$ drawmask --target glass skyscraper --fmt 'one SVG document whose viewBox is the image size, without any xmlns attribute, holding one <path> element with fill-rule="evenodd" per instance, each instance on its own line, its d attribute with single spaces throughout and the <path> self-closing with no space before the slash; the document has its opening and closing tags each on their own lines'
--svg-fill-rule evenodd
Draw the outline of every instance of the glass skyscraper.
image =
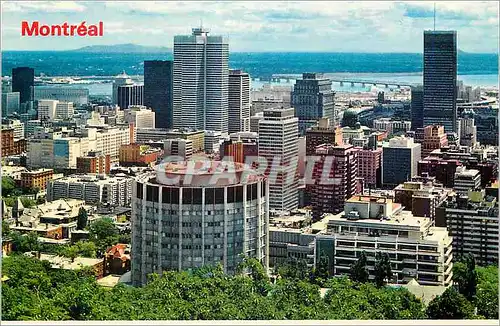
<svg viewBox="0 0 500 326">
<path fill-rule="evenodd" d="M 12 69 L 12 92 L 20 92 L 20 103 L 25 103 L 33 100 L 34 96 L 33 97 L 34 75 L 34 69 L 27 67 L 18 67 Z"/>
<path fill-rule="evenodd" d="M 424 88 L 424 95 L 423 102 L 424 106 L 423 115 L 423 122 L 424 126 L 436 124 L 444 126 L 447 133 L 453 132 L 457 131 L 456 87 L 457 83 L 457 38 L 456 31 L 424 31 L 424 74 L 423 78 Z"/>
<path fill-rule="evenodd" d="M 155 112 L 156 128 L 172 128 L 173 124 L 173 61 L 152 60 L 144 62 L 144 105 L 151 108 Z"/>
<path fill-rule="evenodd" d="M 209 36 L 209 30 L 202 28 L 192 28 L 192 35 L 179 35 L 174 37 L 174 49 L 173 124 L 173 128 L 184 128 L 210 130 L 224 132 L 228 132 L 228 82 L 229 72 L 228 61 L 229 45 L 223 36 Z"/>
</svg>

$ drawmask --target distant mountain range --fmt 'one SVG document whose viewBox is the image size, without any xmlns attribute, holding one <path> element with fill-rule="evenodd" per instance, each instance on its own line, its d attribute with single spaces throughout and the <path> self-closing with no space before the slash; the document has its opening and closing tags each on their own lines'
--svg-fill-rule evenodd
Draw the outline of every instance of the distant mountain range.
<svg viewBox="0 0 500 326">
<path fill-rule="evenodd" d="M 128 43 L 129 44 L 104 45 L 97 45 L 87 46 L 73 50 L 69 50 L 72 52 L 99 53 L 163 53 L 170 52 L 173 50 L 167 47 L 149 46 L 145 46 Z"/>
</svg>

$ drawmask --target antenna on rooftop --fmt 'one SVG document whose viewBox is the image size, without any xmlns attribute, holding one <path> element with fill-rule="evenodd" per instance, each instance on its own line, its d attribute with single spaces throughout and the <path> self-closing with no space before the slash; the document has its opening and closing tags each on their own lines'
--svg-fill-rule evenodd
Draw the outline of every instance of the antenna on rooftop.
<svg viewBox="0 0 500 326">
<path fill-rule="evenodd" d="M 436 4 L 434 1 L 434 9 L 433 13 L 434 25 L 434 32 L 436 29 Z"/>
</svg>

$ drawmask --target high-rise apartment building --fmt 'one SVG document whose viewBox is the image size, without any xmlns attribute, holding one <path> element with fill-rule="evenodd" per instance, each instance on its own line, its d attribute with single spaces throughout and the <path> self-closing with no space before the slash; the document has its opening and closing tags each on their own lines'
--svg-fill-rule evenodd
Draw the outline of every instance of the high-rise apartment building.
<svg viewBox="0 0 500 326">
<path fill-rule="evenodd" d="M 417 175 L 417 168 L 418 162 L 421 158 L 421 145 L 417 143 L 414 143 L 413 138 L 407 138 L 402 136 L 390 139 L 389 143 L 385 143 L 382 148 L 383 149 L 382 158 L 382 183 L 385 185 L 395 186 L 406 181 L 410 181 L 412 177 Z"/>
<path fill-rule="evenodd" d="M 34 78 L 34 69 L 27 67 L 17 67 L 12 69 L 12 92 L 20 92 L 20 103 L 25 103 L 33 100 L 34 98 L 33 94 Z"/>
<path fill-rule="evenodd" d="M 269 215 L 268 196 L 269 192 L 266 178 L 258 175 L 243 181 L 244 167 L 239 163 L 229 177 L 220 166 L 220 162 L 213 161 L 204 174 L 191 173 L 186 162 L 171 162 L 164 166 L 165 179 L 170 181 L 163 183 L 156 173 L 149 172 L 137 177 L 133 187 L 132 212 L 132 281 L 134 285 L 146 284 L 148 274 L 172 270 L 192 269 L 221 263 L 224 272 L 231 274 L 235 273 L 243 255 L 258 259 L 267 270 L 269 262 L 268 253 L 269 247 L 268 232 Z M 213 178 L 218 180 L 217 184 L 206 181 Z M 196 162 L 203 166 L 205 162 Z"/>
<path fill-rule="evenodd" d="M 169 60 L 151 60 L 149 61 L 144 61 L 144 105 L 152 108 L 156 115 L 156 128 L 172 128 L 173 124 L 173 61 Z"/>
<path fill-rule="evenodd" d="M 173 91 L 173 128 L 191 128 L 197 130 L 211 130 L 223 132 L 228 132 L 228 84 L 229 74 L 228 61 L 229 45 L 223 36 L 209 36 L 209 29 L 201 28 L 192 28 L 192 35 L 179 35 L 174 37 L 174 67 L 173 76 L 174 80 Z"/>
<path fill-rule="evenodd" d="M 298 79 L 294 85 L 294 89 L 291 93 L 291 106 L 295 108 L 295 115 L 299 120 L 299 131 L 303 136 L 307 129 L 316 125 L 317 121 L 321 118 L 328 118 L 333 128 L 339 124 L 338 114 L 335 110 L 335 102 L 334 104 L 335 93 L 332 89 L 332 84 L 331 80 L 324 78 L 322 74 L 316 73 L 303 73 L 302 79 Z"/>
<path fill-rule="evenodd" d="M 424 108 L 423 113 L 423 122 L 424 126 L 431 125 L 442 125 L 447 133 L 457 131 L 457 113 L 456 102 L 457 94 L 456 90 L 457 80 L 457 35 L 456 31 L 424 31 L 424 66 L 423 85 L 424 89 L 423 100 Z"/>
<path fill-rule="evenodd" d="M 484 190 L 472 191 L 463 196 L 450 196 L 436 211 L 436 226 L 446 227 L 453 239 L 453 254 L 457 259 L 471 253 L 475 258 L 477 264 L 484 266 L 492 264 L 498 265 L 499 223 L 499 215 L 498 202 L 496 198 L 491 196 L 486 196 Z"/>
<path fill-rule="evenodd" d="M 269 205 L 270 209 L 278 211 L 289 211 L 297 208 L 298 204 L 298 181 L 297 177 L 298 157 L 298 118 L 294 117 L 294 109 L 273 108 L 264 110 L 263 115 L 263 119 L 259 121 L 259 133 L 258 154 L 267 160 L 268 171 L 272 172 L 273 180 L 270 180 L 269 191 Z"/>
<path fill-rule="evenodd" d="M 382 158 L 382 148 L 367 148 L 360 148 L 358 152 L 358 177 L 363 179 L 364 186 L 368 188 L 376 188 L 380 187 L 381 182 Z"/>
<path fill-rule="evenodd" d="M 424 106 L 423 101 L 424 97 L 423 88 L 422 84 L 417 86 L 411 87 L 411 130 L 415 130 L 418 128 L 422 128 L 424 125 L 423 117 L 424 113 Z"/>
<path fill-rule="evenodd" d="M 250 75 L 240 70 L 229 70 L 229 81 L 228 92 L 229 96 L 228 103 L 228 132 L 231 133 L 250 130 L 250 110 L 251 106 L 250 97 Z"/>
<path fill-rule="evenodd" d="M 321 160 L 314 166 L 313 177 L 315 181 L 311 188 L 312 195 L 313 219 L 318 220 L 326 213 L 340 213 L 344 208 L 345 201 L 356 194 L 356 180 L 358 176 L 357 167 L 358 169 L 358 149 L 353 146 L 348 144 L 337 146 L 330 144 L 324 144 L 316 147 L 316 155 L 320 156 Z"/>
</svg>

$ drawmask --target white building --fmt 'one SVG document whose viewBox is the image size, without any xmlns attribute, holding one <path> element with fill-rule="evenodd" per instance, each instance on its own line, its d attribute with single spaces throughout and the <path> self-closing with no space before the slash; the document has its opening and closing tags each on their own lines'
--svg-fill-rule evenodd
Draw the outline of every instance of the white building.
<svg viewBox="0 0 500 326">
<path fill-rule="evenodd" d="M 228 132 L 228 78 L 229 74 L 228 61 L 229 45 L 222 36 L 209 36 L 209 30 L 202 28 L 192 28 L 192 35 L 179 35 L 174 37 L 173 102 L 173 128 L 190 128 L 198 130 L 211 130 L 223 132 Z"/>
<path fill-rule="evenodd" d="M 38 103 L 38 120 L 52 120 L 55 118 L 56 112 L 56 108 L 59 101 L 55 100 L 39 100 Z"/>
<path fill-rule="evenodd" d="M 277 108 L 264 110 L 263 119 L 259 121 L 259 137 L 258 150 L 259 156 L 266 158 L 269 166 L 271 166 L 272 171 L 281 177 L 273 178 L 277 180 L 270 180 L 270 192 L 269 201 L 271 210 L 282 211 L 289 211 L 297 208 L 298 204 L 298 182 L 297 173 L 299 149 L 298 142 L 298 118 L 294 117 L 294 108 L 285 109 Z"/>
<path fill-rule="evenodd" d="M 223 140 L 223 138 L 221 132 L 210 130 L 205 130 L 204 140 L 204 144 L 205 152 L 208 153 L 212 153 L 218 151 L 220 147 L 220 145 Z"/>
<path fill-rule="evenodd" d="M 393 283 L 406 283 L 413 279 L 424 285 L 434 285 L 447 286 L 452 283 L 452 239 L 445 227 L 434 227 L 434 221 L 429 218 L 413 216 L 411 212 L 402 210 L 402 206 L 387 198 L 371 196 L 355 196 L 345 202 L 345 211 L 339 214 L 329 216 L 327 231 L 328 235 L 319 235 L 316 239 L 316 258 L 326 255 L 330 262 L 329 270 L 332 275 L 349 274 L 352 264 L 358 260 L 361 252 L 365 252 L 370 279 L 374 279 L 374 269 L 376 253 L 388 254 L 391 260 L 392 278 Z"/>
<path fill-rule="evenodd" d="M 129 106 L 129 108 L 123 110 L 123 121 L 128 124 L 133 123 L 136 128 L 155 128 L 155 112 L 145 106 L 133 105 L 135 106 Z"/>
<path fill-rule="evenodd" d="M 228 95 L 229 93 L 228 106 L 228 132 L 231 133 L 250 130 L 250 109 L 251 105 L 250 100 L 250 75 L 240 70 L 229 70 L 229 88 Z"/>
<path fill-rule="evenodd" d="M 58 102 L 56 106 L 55 117 L 61 119 L 68 119 L 73 117 L 74 113 L 74 106 L 73 102 Z"/>
<path fill-rule="evenodd" d="M 164 156 L 179 156 L 184 158 L 184 160 L 189 160 L 193 154 L 193 141 L 189 139 L 174 138 L 176 139 L 166 139 L 164 142 Z"/>
<path fill-rule="evenodd" d="M 89 174 L 87 175 L 74 175 L 50 181 L 47 187 L 47 199 L 50 201 L 68 198 L 83 200 L 88 204 L 97 204 L 101 203 L 122 206 L 130 205 L 132 193 L 132 179 L 124 175 L 118 175 L 110 176 Z"/>
<path fill-rule="evenodd" d="M 6 121 L 8 122 L 2 125 L 9 127 L 8 128 L 14 129 L 14 137 L 15 139 L 19 139 L 24 138 L 25 126 L 25 124 L 19 120 L 17 119 L 10 119 Z"/>
</svg>

